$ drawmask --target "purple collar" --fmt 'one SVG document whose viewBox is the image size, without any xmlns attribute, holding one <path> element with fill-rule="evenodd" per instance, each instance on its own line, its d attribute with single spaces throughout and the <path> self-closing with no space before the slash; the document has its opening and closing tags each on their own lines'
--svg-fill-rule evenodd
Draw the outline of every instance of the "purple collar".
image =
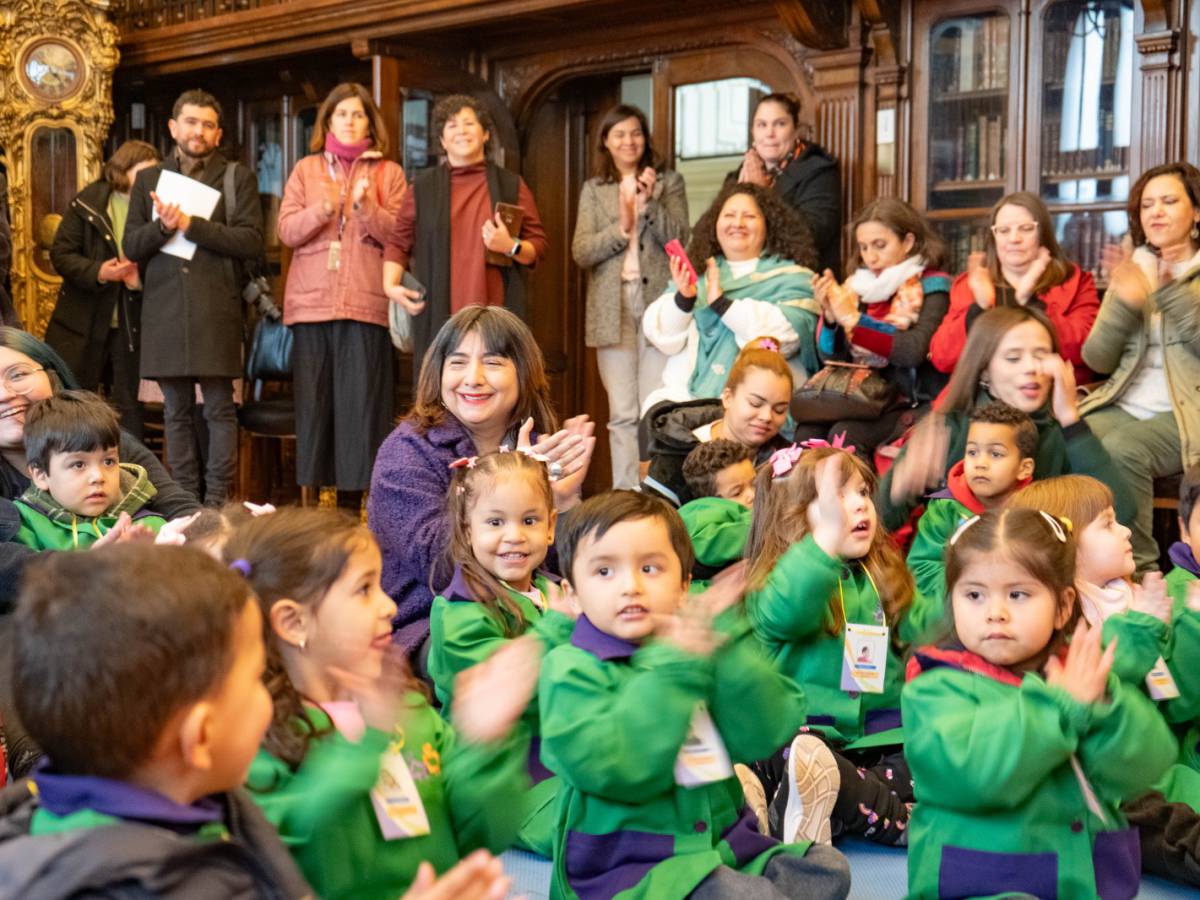
<svg viewBox="0 0 1200 900">
<path fill-rule="evenodd" d="M 437 592 L 449 601 L 454 602 L 473 602 L 472 594 L 463 574 L 461 565 L 456 565 L 451 581 L 443 588 Z M 561 578 L 555 574 L 543 568 L 538 568 L 533 574 L 534 579 L 541 577 L 552 583 L 557 584 L 561 583 Z"/>
<path fill-rule="evenodd" d="M 221 805 L 214 798 L 203 798 L 191 805 L 182 805 L 155 791 L 124 782 L 93 776 L 74 776 L 57 774 L 45 767 L 34 773 L 33 780 L 37 788 L 40 806 L 55 816 L 63 817 L 85 809 L 124 820 L 132 820 L 180 825 L 201 825 L 220 821 L 223 817 Z"/>
<path fill-rule="evenodd" d="M 592 624 L 586 615 L 580 615 L 572 633 L 571 644 L 592 654 L 602 661 L 631 658 L 638 649 L 637 645 L 601 631 Z"/>
<path fill-rule="evenodd" d="M 1200 577 L 1200 563 L 1198 563 L 1190 546 L 1182 541 L 1177 541 L 1169 548 L 1169 558 L 1173 565 L 1199 577 Z"/>
</svg>

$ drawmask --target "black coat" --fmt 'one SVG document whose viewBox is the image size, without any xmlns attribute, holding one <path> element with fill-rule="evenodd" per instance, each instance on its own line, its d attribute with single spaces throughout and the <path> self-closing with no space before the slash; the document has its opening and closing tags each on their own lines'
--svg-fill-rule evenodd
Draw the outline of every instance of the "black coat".
<svg viewBox="0 0 1200 900">
<path fill-rule="evenodd" d="M 152 217 L 154 205 L 149 193 L 156 188 L 162 170 L 180 172 L 178 158 L 173 154 L 159 166 L 140 171 L 133 187 L 124 240 L 125 256 L 138 263 L 143 272 L 141 375 L 147 378 L 180 377 L 238 377 L 242 370 L 243 327 L 240 268 L 235 262 L 256 260 L 263 250 L 263 222 L 256 177 L 247 166 L 237 166 L 236 207 L 230 215 L 221 196 L 209 221 L 193 217 L 185 237 L 198 245 L 191 261 L 159 251 L 170 237 Z M 226 161 L 219 153 L 211 155 L 198 180 L 222 193 Z"/>
<path fill-rule="evenodd" d="M 114 308 L 118 310 L 118 324 L 122 342 L 129 353 L 136 354 L 139 344 L 141 292 L 128 290 L 122 282 L 98 282 L 102 262 L 120 255 L 108 212 L 108 204 L 113 190 L 108 182 L 102 179 L 87 186 L 74 198 L 60 224 L 50 254 L 51 260 L 63 283 L 45 335 L 45 341 L 59 353 L 84 388 L 95 391 L 103 373 L 106 345 Z"/>
<path fill-rule="evenodd" d="M 663 401 L 651 407 L 647 412 L 649 469 L 640 489 L 661 497 L 676 506 L 680 506 L 696 498 L 683 476 L 683 464 L 691 450 L 702 442 L 693 434 L 695 429 L 723 418 L 724 410 L 721 400 L 701 398 L 683 402 Z M 777 434 L 758 449 L 755 460 L 756 465 L 762 463 L 776 450 L 789 444 L 783 436 Z"/>
<path fill-rule="evenodd" d="M 804 150 L 784 168 L 774 182 L 773 189 L 788 205 L 803 216 L 810 229 L 818 255 L 818 273 L 828 268 L 841 280 L 841 240 L 843 228 L 840 172 L 837 161 L 816 143 L 806 142 Z M 727 177 L 726 182 L 738 179 L 740 168 Z"/>
<path fill-rule="evenodd" d="M 425 352 L 442 326 L 451 316 L 450 282 L 452 261 L 450 216 L 450 170 L 448 164 L 442 163 L 417 173 L 411 184 L 417 215 L 415 240 L 410 262 L 411 273 L 427 290 L 427 307 L 411 321 L 414 373 L 418 376 Z M 521 179 L 515 173 L 489 162 L 485 166 L 491 204 L 499 202 L 518 204 Z M 523 266 L 515 265 L 501 269 L 505 291 L 504 306 L 524 320 L 526 316 L 526 290 Z"/>
</svg>

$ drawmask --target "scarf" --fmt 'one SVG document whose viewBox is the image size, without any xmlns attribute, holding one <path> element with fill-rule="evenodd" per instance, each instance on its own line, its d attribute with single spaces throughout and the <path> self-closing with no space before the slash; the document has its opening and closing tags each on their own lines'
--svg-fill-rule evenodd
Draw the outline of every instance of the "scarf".
<svg viewBox="0 0 1200 900">
<path fill-rule="evenodd" d="M 806 144 L 803 140 L 797 139 L 791 151 L 785 154 L 777 164 L 769 164 L 764 161 L 764 167 L 770 180 L 772 187 L 779 175 L 789 164 L 800 157 L 806 148 Z"/>
<path fill-rule="evenodd" d="M 901 262 L 885 269 L 877 275 L 865 267 L 858 268 L 845 283 L 854 292 L 865 306 L 890 300 L 909 281 L 914 277 L 918 279 L 926 266 L 924 258 L 918 255 L 907 258 Z"/>
<path fill-rule="evenodd" d="M 1134 594 L 1130 583 L 1123 579 L 1115 579 L 1101 586 L 1080 580 L 1076 582 L 1081 608 L 1089 626 L 1095 627 L 1101 625 L 1112 616 L 1133 609 Z"/>
<path fill-rule="evenodd" d="M 726 259 L 720 255 L 717 259 L 722 296 L 729 300 L 752 299 L 778 306 L 800 339 L 800 348 L 796 353 L 805 371 L 813 372 L 820 368 L 816 350 L 815 333 L 820 311 L 812 295 L 812 271 L 791 261 L 769 256 L 760 257 L 756 270 L 736 279 Z M 707 296 L 706 275 L 701 275 L 697 287 L 697 304 L 694 311 L 694 320 L 699 336 L 695 366 L 687 387 L 693 398 L 719 397 L 729 371 L 740 350 L 734 333 L 724 322 L 719 314 L 701 300 Z"/>
<path fill-rule="evenodd" d="M 338 160 L 347 170 L 354 161 L 370 148 L 372 143 L 369 136 L 359 141 L 347 144 L 342 143 L 331 133 L 327 133 L 325 139 L 325 151 Z"/>
</svg>

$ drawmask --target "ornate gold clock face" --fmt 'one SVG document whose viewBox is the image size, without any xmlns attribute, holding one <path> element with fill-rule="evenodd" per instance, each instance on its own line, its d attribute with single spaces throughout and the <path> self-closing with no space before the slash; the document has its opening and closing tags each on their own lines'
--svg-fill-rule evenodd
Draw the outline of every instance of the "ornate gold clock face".
<svg viewBox="0 0 1200 900">
<path fill-rule="evenodd" d="M 18 67 L 22 82 L 28 91 L 40 100 L 54 103 L 70 98 L 81 89 L 85 80 L 85 65 L 79 52 L 74 46 L 58 38 L 45 38 L 30 45 L 22 55 Z"/>
</svg>

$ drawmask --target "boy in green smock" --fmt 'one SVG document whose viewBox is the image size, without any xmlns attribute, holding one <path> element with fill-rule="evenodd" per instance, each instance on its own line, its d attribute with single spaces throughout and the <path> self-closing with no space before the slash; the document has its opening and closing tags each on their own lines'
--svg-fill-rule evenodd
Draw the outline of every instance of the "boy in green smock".
<svg viewBox="0 0 1200 900">
<path fill-rule="evenodd" d="M 31 738 L 48 754 L 48 763 L 0 794 L 0 894 L 6 897 L 268 897 L 295 900 L 314 896 L 273 828 L 239 787 L 271 719 L 271 700 L 262 680 L 264 660 L 263 625 L 256 600 L 240 576 L 193 548 L 119 544 L 96 554 L 50 553 L 27 570 L 15 623 L 20 640 L 13 642 L 12 678 L 16 709 Z"/>
<path fill-rule="evenodd" d="M 924 597 L 939 598 L 944 594 L 944 548 L 961 523 L 989 509 L 997 509 L 1032 479 L 1038 442 L 1038 430 L 1028 415 L 1004 403 L 993 402 L 971 410 L 964 456 L 949 470 L 945 488 L 931 495 L 921 516 L 907 560 L 918 590 Z"/>
<path fill-rule="evenodd" d="M 694 593 L 704 589 L 715 574 L 742 559 L 750 527 L 756 471 L 754 463 L 755 450 L 729 439 L 717 439 L 697 445 L 686 457 L 682 472 L 694 499 L 680 507 L 679 512 L 692 543 L 695 559 L 691 589 Z"/>
<path fill-rule="evenodd" d="M 794 733 L 805 715 L 802 691 L 763 660 L 736 603 L 741 586 L 723 579 L 705 597 L 686 599 L 693 552 L 681 520 L 662 500 L 632 491 L 615 491 L 588 499 L 569 514 L 559 534 L 559 559 L 580 614 L 570 641 L 547 654 L 540 679 L 543 762 L 561 777 L 559 825 L 551 890 L 552 898 L 720 898 L 751 895 L 769 883 L 783 896 L 844 897 L 850 884 L 846 860 L 830 847 L 782 843 L 760 833 L 731 766 L 765 757 Z"/>
</svg>

